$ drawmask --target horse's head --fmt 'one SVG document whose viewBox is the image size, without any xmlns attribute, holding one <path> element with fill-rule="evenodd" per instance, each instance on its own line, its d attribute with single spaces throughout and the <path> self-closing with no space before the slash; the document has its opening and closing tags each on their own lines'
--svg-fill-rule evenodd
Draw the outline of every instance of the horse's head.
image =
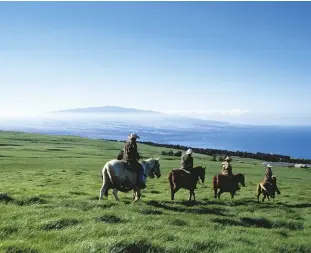
<svg viewBox="0 0 311 253">
<path fill-rule="evenodd" d="M 161 158 L 151 158 L 142 162 L 145 164 L 145 172 L 150 178 L 154 178 L 156 176 L 158 178 L 162 177 L 161 176 L 160 166 L 159 159 Z"/>
<path fill-rule="evenodd" d="M 198 176 L 198 180 L 199 178 L 203 184 L 205 180 L 205 173 L 206 167 L 200 166 L 196 167 L 191 170 L 191 173 L 193 173 Z"/>
<path fill-rule="evenodd" d="M 244 188 L 245 186 L 245 174 L 244 174 L 238 173 L 240 174 L 235 175 L 239 184 L 241 184 Z"/>
</svg>

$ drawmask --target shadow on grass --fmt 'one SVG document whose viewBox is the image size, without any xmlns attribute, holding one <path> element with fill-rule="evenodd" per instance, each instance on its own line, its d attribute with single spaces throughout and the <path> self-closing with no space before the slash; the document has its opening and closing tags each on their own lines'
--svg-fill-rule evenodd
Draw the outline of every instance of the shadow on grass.
<svg viewBox="0 0 311 253">
<path fill-rule="evenodd" d="M 173 219 L 175 220 L 171 220 L 170 219 L 169 224 L 176 226 L 185 226 L 189 224 L 186 222 L 186 221 L 178 219 Z"/>
<path fill-rule="evenodd" d="M 141 214 L 150 215 L 159 215 L 163 214 L 163 212 L 159 210 L 153 209 L 142 209 L 139 211 Z"/>
<path fill-rule="evenodd" d="M 216 218 L 211 221 L 225 226 L 235 226 L 250 227 L 263 228 L 267 229 L 278 228 L 283 228 L 291 230 L 301 230 L 304 228 L 302 223 L 294 222 L 288 221 L 290 222 L 278 221 L 270 221 L 264 218 L 255 218 L 243 217 L 242 219 L 236 220 L 226 218 L 222 219 Z"/>
<path fill-rule="evenodd" d="M 76 225 L 80 222 L 79 221 L 75 219 L 59 219 L 61 220 L 54 221 L 46 224 L 42 226 L 42 229 L 46 231 L 55 230 L 59 230 Z"/>
<path fill-rule="evenodd" d="M 151 190 L 150 193 L 153 194 L 160 194 L 162 192 L 155 190 Z"/>
<path fill-rule="evenodd" d="M 57 148 L 50 148 L 46 149 L 46 151 L 69 151 L 67 149 Z"/>
<path fill-rule="evenodd" d="M 223 216 L 227 216 L 225 214 L 226 210 L 222 208 L 212 207 L 214 208 L 208 208 L 204 206 L 203 206 L 201 202 L 192 203 L 184 202 L 178 203 L 187 207 L 180 206 L 175 202 L 167 202 L 163 201 L 161 202 L 152 200 L 146 202 L 147 205 L 159 208 L 166 210 L 177 212 L 181 212 L 197 214 L 211 214 Z"/>
<path fill-rule="evenodd" d="M 107 214 L 99 217 L 96 217 L 95 220 L 97 222 L 102 222 L 112 224 L 120 223 L 124 223 L 127 221 L 125 220 L 124 220 L 114 215 Z"/>
<path fill-rule="evenodd" d="M 6 193 L 0 193 L 0 202 L 4 202 L 7 203 L 12 201 L 15 200 Z"/>
<path fill-rule="evenodd" d="M 33 196 L 35 197 L 30 197 L 23 199 L 19 200 L 15 200 L 15 203 L 20 206 L 29 205 L 42 204 L 46 204 L 47 202 L 43 199 L 37 196 Z"/>
<path fill-rule="evenodd" d="M 226 202 L 215 200 L 210 201 L 206 198 L 202 200 L 204 200 L 206 204 L 214 204 L 228 206 L 239 206 L 252 205 L 257 208 L 260 209 L 269 209 L 267 208 L 275 209 L 276 207 L 285 208 L 307 208 L 311 207 L 311 203 L 287 204 L 288 203 L 278 202 L 274 202 L 270 201 L 264 202 L 259 202 L 258 204 L 257 200 L 247 199 L 239 200 L 235 200 L 230 202 Z"/>
<path fill-rule="evenodd" d="M 6 144 L 0 143 L 0 146 L 4 147 L 15 146 L 22 146 L 24 145 L 18 144 Z"/>
</svg>

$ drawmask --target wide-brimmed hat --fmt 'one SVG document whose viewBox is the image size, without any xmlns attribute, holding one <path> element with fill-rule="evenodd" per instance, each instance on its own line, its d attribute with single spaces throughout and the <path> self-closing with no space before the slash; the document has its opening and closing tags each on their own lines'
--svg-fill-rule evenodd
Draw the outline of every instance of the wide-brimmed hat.
<svg viewBox="0 0 311 253">
<path fill-rule="evenodd" d="M 140 137 L 135 133 L 133 133 L 129 135 L 128 138 L 131 139 L 139 139 Z"/>
<path fill-rule="evenodd" d="M 231 161 L 232 159 L 228 156 L 223 160 L 227 161 Z"/>
<path fill-rule="evenodd" d="M 267 168 L 271 168 L 273 167 L 269 164 L 268 163 Z"/>
<path fill-rule="evenodd" d="M 192 149 L 188 149 L 186 152 L 186 154 L 192 154 Z"/>
</svg>

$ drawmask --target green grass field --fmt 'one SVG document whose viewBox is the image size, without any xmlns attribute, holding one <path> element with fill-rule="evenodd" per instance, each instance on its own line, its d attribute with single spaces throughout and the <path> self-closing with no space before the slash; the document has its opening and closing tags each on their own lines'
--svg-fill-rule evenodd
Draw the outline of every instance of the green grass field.
<svg viewBox="0 0 311 253">
<path fill-rule="evenodd" d="M 97 201 L 101 184 L 100 171 L 106 161 L 115 158 L 122 147 L 122 143 L 65 136 L 53 136 L 6 132 L 0 132 L 0 252 L 28 253 L 45 252 L 115 252 L 216 252 L 226 253 L 251 252 L 279 252 L 283 253 L 304 252 L 311 252 L 311 170 L 294 168 L 273 168 L 273 172 L 277 175 L 281 195 L 277 195 L 275 202 L 256 203 L 256 184 L 263 178 L 264 169 L 258 160 L 234 158 L 232 171 L 246 173 L 246 184 L 232 202 L 228 193 L 224 193 L 221 200 L 213 200 L 212 176 L 220 170 L 220 163 L 211 161 L 211 157 L 194 154 L 194 164 L 207 166 L 207 178 L 204 185 L 198 185 L 196 192 L 197 204 L 188 205 L 188 191 L 180 190 L 175 196 L 175 201 L 171 202 L 167 176 L 170 169 L 180 165 L 179 157 L 163 157 L 160 152 L 166 148 L 156 148 L 139 144 L 139 150 L 145 158 L 160 157 L 162 178 L 149 179 L 140 202 L 132 205 L 132 193 L 119 193 L 120 202 L 115 201 L 110 190 L 108 200 Z"/>
</svg>

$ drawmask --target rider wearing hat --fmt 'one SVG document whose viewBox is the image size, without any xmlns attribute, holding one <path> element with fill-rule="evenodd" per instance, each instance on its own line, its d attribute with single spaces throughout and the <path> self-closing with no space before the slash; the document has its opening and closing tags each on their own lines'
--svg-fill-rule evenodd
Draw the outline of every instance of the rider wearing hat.
<svg viewBox="0 0 311 253">
<path fill-rule="evenodd" d="M 232 177 L 233 176 L 232 171 L 232 167 L 230 163 L 232 160 L 228 155 L 224 160 L 221 165 L 222 165 L 222 174 L 225 175 Z"/>
<path fill-rule="evenodd" d="M 224 160 L 224 162 L 222 162 L 221 167 L 222 165 L 222 170 L 221 174 L 228 176 L 231 178 L 233 178 L 232 166 L 230 162 L 232 161 L 231 157 L 227 156 L 226 157 Z M 240 190 L 240 188 L 237 182 L 237 190 Z"/>
<path fill-rule="evenodd" d="M 190 171 L 193 167 L 193 160 L 192 153 L 192 149 L 188 149 L 185 153 L 185 154 L 182 155 L 181 160 L 181 165 L 180 169 L 188 173 L 190 173 Z"/>
<path fill-rule="evenodd" d="M 272 167 L 269 163 L 266 168 L 264 179 L 264 181 L 269 183 L 273 183 L 273 182 L 272 178 L 273 174 L 271 169 Z"/>
<path fill-rule="evenodd" d="M 146 186 L 143 180 L 143 169 L 141 165 L 138 161 L 140 158 L 140 156 L 137 149 L 137 144 L 136 140 L 140 138 L 139 137 L 136 133 L 133 133 L 129 136 L 128 137 L 129 141 L 126 142 L 124 146 L 124 150 L 123 159 L 130 167 L 131 168 L 137 172 L 137 183 L 138 187 L 142 189 L 146 188 Z"/>
</svg>

